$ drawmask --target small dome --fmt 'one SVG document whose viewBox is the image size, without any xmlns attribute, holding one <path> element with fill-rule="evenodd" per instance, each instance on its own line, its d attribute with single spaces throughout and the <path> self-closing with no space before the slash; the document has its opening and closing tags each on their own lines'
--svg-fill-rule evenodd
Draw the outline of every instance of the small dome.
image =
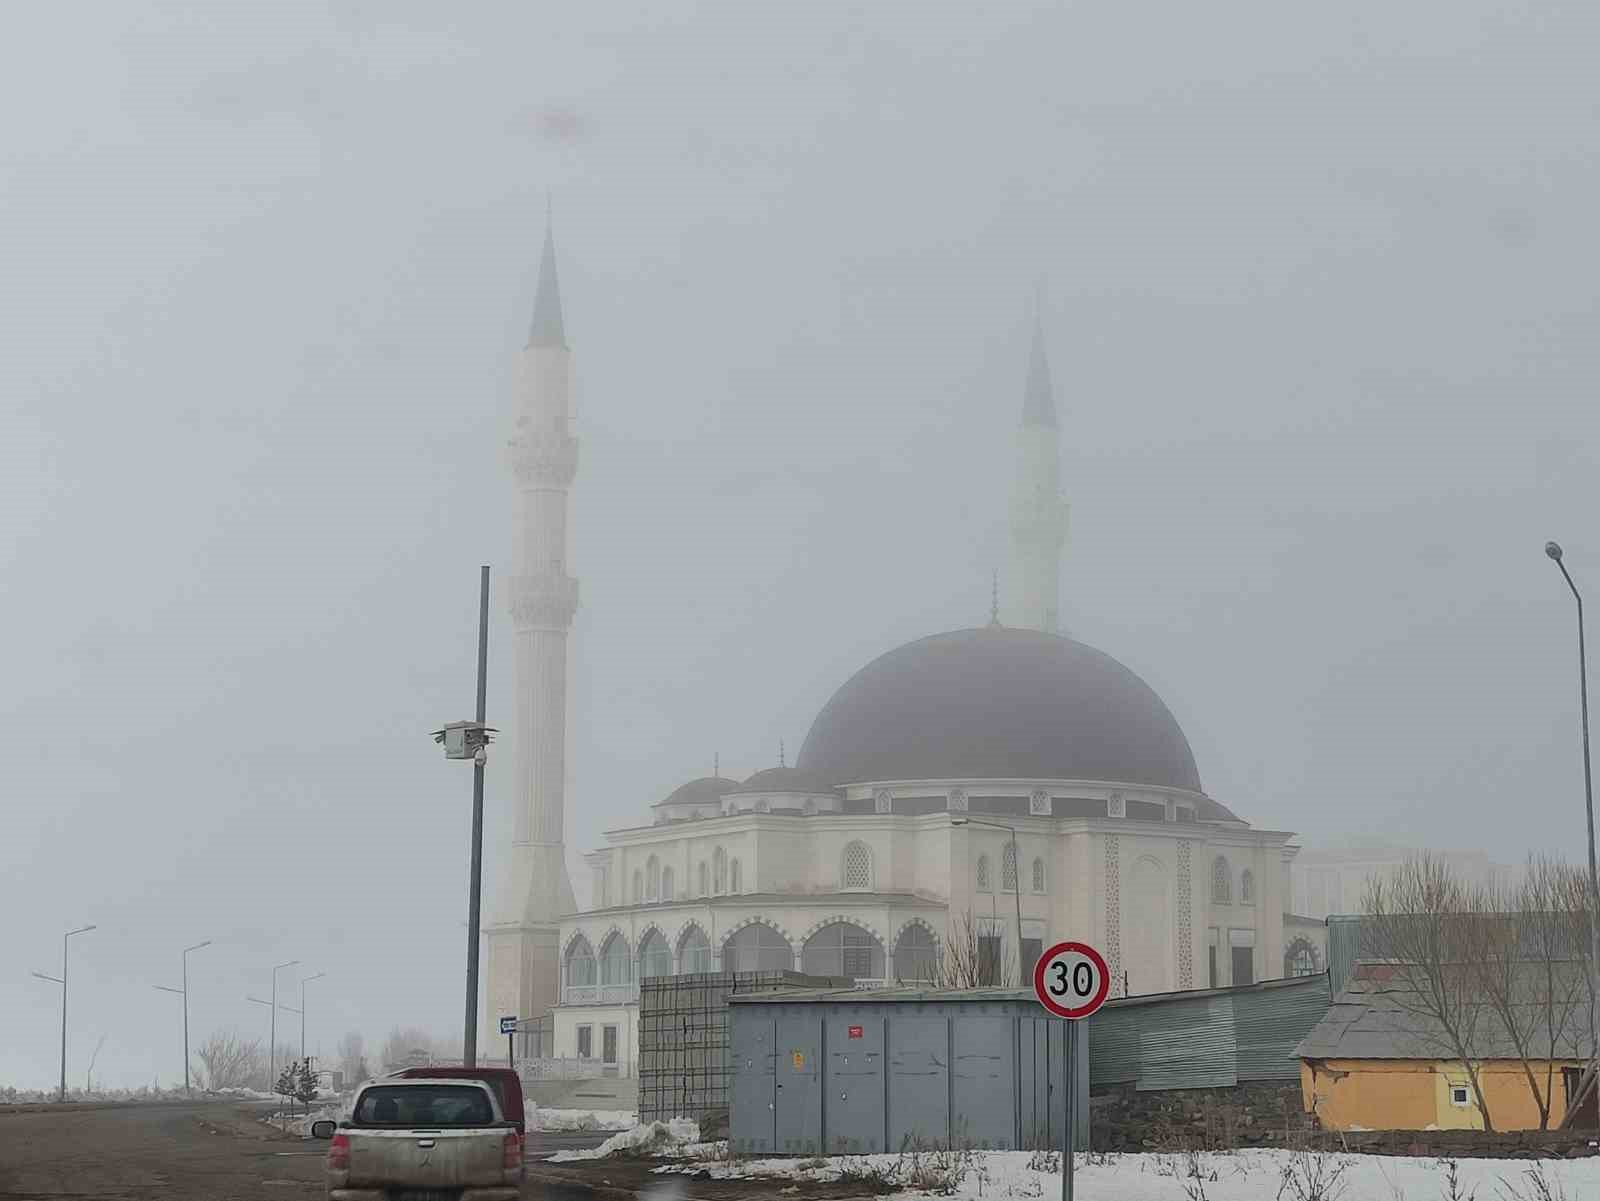
<svg viewBox="0 0 1600 1201">
<path fill-rule="evenodd" d="M 722 796 L 739 789 L 738 781 L 715 776 L 698 778 L 685 783 L 653 807 L 661 807 L 675 805 L 717 803 Z"/>
<path fill-rule="evenodd" d="M 873 781 L 993 778 L 1082 780 L 1203 791 L 1190 746 L 1172 713 L 1140 677 L 1110 656 L 1074 640 L 1032 630 L 993 627 L 938 634 L 896 648 L 868 664 L 837 690 L 813 723 L 797 760 L 798 769 L 838 785 Z"/>
<path fill-rule="evenodd" d="M 826 777 L 794 767 L 774 767 L 756 773 L 732 791 L 743 794 L 760 792 L 823 795 L 832 795 L 834 790 Z"/>
</svg>

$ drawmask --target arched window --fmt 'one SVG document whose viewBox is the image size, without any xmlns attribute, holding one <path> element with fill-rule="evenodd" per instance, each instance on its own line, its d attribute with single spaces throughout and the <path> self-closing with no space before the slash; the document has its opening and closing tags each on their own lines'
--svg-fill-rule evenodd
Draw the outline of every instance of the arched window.
<svg viewBox="0 0 1600 1201">
<path fill-rule="evenodd" d="M 674 884 L 674 871 L 669 865 L 662 869 L 661 888 L 661 900 L 670 902 L 675 899 Z"/>
<path fill-rule="evenodd" d="M 976 886 L 978 891 L 985 892 L 992 891 L 992 885 L 990 863 L 988 856 L 984 854 L 978 857 L 976 869 Z"/>
<path fill-rule="evenodd" d="M 940 965 L 937 945 L 926 928 L 918 924 L 911 924 L 903 931 L 895 946 L 893 961 L 895 978 L 906 983 L 938 983 Z"/>
<path fill-rule="evenodd" d="M 698 894 L 703 897 L 709 895 L 708 876 L 708 865 L 702 860 L 698 866 Z"/>
<path fill-rule="evenodd" d="M 1002 890 L 1009 892 L 1017 892 L 1019 887 L 1017 849 L 1015 842 L 1008 841 L 1004 847 L 1002 861 Z"/>
<path fill-rule="evenodd" d="M 882 979 L 884 975 L 884 956 L 882 947 L 874 935 L 861 927 L 845 922 L 835 922 L 821 928 L 807 940 L 802 950 L 802 970 L 808 974 L 855 979 Z"/>
<path fill-rule="evenodd" d="M 728 877 L 728 865 L 726 851 L 719 846 L 714 851 L 713 860 L 714 892 L 720 895 L 727 891 Z"/>
<path fill-rule="evenodd" d="M 625 939 L 618 933 L 613 933 L 602 946 L 600 958 L 600 982 L 603 986 L 624 985 L 631 981 L 631 956 Z"/>
<path fill-rule="evenodd" d="M 596 982 L 596 962 L 591 945 L 586 938 L 580 935 L 573 941 L 568 950 L 566 960 L 566 978 L 568 987 L 593 986 Z"/>
<path fill-rule="evenodd" d="M 1046 891 L 1046 877 L 1044 859 L 1035 857 L 1032 864 L 1032 888 L 1035 893 L 1042 893 Z"/>
<path fill-rule="evenodd" d="M 858 840 L 848 843 L 844 848 L 842 858 L 841 885 L 843 889 L 870 889 L 873 885 L 873 864 L 871 850 L 864 842 Z"/>
<path fill-rule="evenodd" d="M 771 927 L 757 921 L 742 928 L 724 942 L 723 963 L 725 971 L 791 971 L 795 968 L 793 950 L 788 940 Z"/>
<path fill-rule="evenodd" d="M 730 892 L 737 894 L 742 892 L 742 877 L 740 860 L 735 857 L 730 861 Z"/>
<path fill-rule="evenodd" d="M 771 807 L 770 803 L 765 797 L 757 801 L 754 807 L 756 812 L 761 813 L 766 813 L 770 812 Z"/>
<path fill-rule="evenodd" d="M 1240 879 L 1240 888 L 1239 892 L 1240 902 L 1244 904 L 1253 904 L 1255 899 L 1255 890 L 1253 872 L 1247 868 L 1242 871 Z"/>
<path fill-rule="evenodd" d="M 653 902 L 660 899 L 660 867 L 659 860 L 655 855 L 651 855 L 647 861 L 646 874 L 646 899 Z"/>
<path fill-rule="evenodd" d="M 643 876 L 641 870 L 635 869 L 632 879 L 632 902 L 636 905 L 642 903 L 643 897 Z"/>
<path fill-rule="evenodd" d="M 1304 938 L 1295 938 L 1285 950 L 1284 965 L 1285 975 L 1291 977 L 1301 977 L 1316 974 L 1319 970 L 1316 948 Z"/>
<path fill-rule="evenodd" d="M 679 951 L 680 965 L 682 973 L 708 973 L 713 970 L 711 948 L 705 933 L 697 926 L 691 926 L 685 933 L 680 942 Z"/>
<path fill-rule="evenodd" d="M 1219 904 L 1230 904 L 1232 900 L 1231 877 L 1230 867 L 1226 858 L 1219 855 L 1213 860 L 1212 881 L 1212 902 Z"/>
<path fill-rule="evenodd" d="M 663 976 L 670 976 L 672 972 L 672 953 L 660 931 L 651 930 L 641 943 L 639 955 L 639 975 L 641 979 Z"/>
<path fill-rule="evenodd" d="M 814 816 L 817 812 L 817 805 L 814 799 L 808 798 L 803 802 L 802 811 L 803 815 L 808 816 Z"/>
</svg>

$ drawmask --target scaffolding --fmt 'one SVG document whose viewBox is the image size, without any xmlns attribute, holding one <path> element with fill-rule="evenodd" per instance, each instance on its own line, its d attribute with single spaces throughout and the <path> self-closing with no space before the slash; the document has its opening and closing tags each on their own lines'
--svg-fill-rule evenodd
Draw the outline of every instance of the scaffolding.
<svg viewBox="0 0 1600 1201">
<path fill-rule="evenodd" d="M 646 978 L 640 982 L 639 1051 L 639 1116 L 641 1123 L 690 1116 L 707 1129 L 723 1118 L 728 1107 L 730 1079 L 728 997 L 733 994 L 799 988 L 849 988 L 848 980 L 808 975 L 791 971 L 708 973 Z"/>
</svg>

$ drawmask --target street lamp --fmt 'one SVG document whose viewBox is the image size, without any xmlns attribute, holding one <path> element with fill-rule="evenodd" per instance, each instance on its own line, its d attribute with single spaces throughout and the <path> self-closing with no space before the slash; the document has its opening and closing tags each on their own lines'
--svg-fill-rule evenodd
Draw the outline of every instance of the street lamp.
<svg viewBox="0 0 1600 1201">
<path fill-rule="evenodd" d="M 62 998 L 61 1049 L 61 1068 L 59 1102 L 64 1103 L 66 1099 L 66 1056 L 67 1014 L 67 954 L 68 940 L 75 935 L 95 930 L 96 926 L 92 924 L 67 931 L 63 937 L 62 975 L 58 977 L 34 971 L 33 976 L 61 985 Z"/>
<path fill-rule="evenodd" d="M 153 985 L 157 990 L 180 994 L 183 998 L 184 1079 L 186 1095 L 192 1096 L 190 1077 L 187 986 L 187 955 L 191 952 L 211 945 L 211 940 L 206 940 L 185 948 L 182 953 L 182 989 L 173 989 L 167 986 Z"/>
<path fill-rule="evenodd" d="M 305 985 L 310 982 L 325 977 L 327 972 L 321 972 L 309 977 L 301 977 L 301 1004 L 300 1011 L 301 1021 L 300 1044 L 301 1058 L 303 1062 L 306 1056 L 305 1041 L 306 1031 L 305 1016 L 306 1002 Z"/>
<path fill-rule="evenodd" d="M 1551 541 L 1545 544 L 1545 553 L 1558 567 L 1575 599 L 1577 611 L 1581 725 L 1588 846 L 1589 877 L 1591 905 L 1590 917 L 1591 947 L 1591 1034 L 1600 1028 L 1600 1015 L 1596 1011 L 1600 1004 L 1600 873 L 1597 868 L 1586 674 L 1586 653 L 1582 598 L 1563 561 L 1563 551 L 1558 543 Z M 1591 1058 L 1590 1075 L 1594 1072 L 1595 1058 Z"/>
<path fill-rule="evenodd" d="M 271 1019 L 269 1039 L 269 1071 L 268 1076 L 269 1088 L 275 1081 L 275 1029 L 276 1013 L 278 1008 L 277 997 L 277 973 L 284 968 L 296 965 L 301 961 L 295 960 L 276 965 L 272 968 L 272 980 Z"/>
<path fill-rule="evenodd" d="M 1011 835 L 1011 847 L 1014 876 L 1013 885 L 1016 909 L 1016 951 L 1018 958 L 1019 988 L 1029 987 L 1026 977 L 1027 969 L 1023 959 L 1022 942 L 1022 923 L 1020 905 L 1021 863 L 1015 827 L 1010 824 L 967 817 L 952 817 L 951 826 L 960 826 L 970 824 L 1008 830 Z M 1001 882 L 1002 889 L 1004 884 L 1004 872 L 1002 863 Z"/>
<path fill-rule="evenodd" d="M 495 731 L 486 726 L 486 687 L 490 566 L 484 565 L 480 570 L 479 632 L 477 670 L 476 715 L 474 722 L 449 722 L 432 736 L 445 747 L 447 759 L 471 759 L 474 764 L 470 857 L 467 953 L 467 978 L 464 1025 L 463 1065 L 472 1068 L 476 1063 L 476 1052 L 481 902 L 483 802 L 486 749 Z"/>
</svg>

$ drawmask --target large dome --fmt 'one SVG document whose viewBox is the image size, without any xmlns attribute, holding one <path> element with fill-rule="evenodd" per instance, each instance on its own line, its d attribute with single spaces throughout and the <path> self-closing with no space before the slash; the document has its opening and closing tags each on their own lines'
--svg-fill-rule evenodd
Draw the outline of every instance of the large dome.
<svg viewBox="0 0 1600 1201">
<path fill-rule="evenodd" d="M 813 723 L 796 766 L 838 784 L 885 780 L 1008 778 L 1085 780 L 1202 790 L 1190 745 L 1172 714 L 1148 684 L 1116 660 L 1080 642 L 1036 631 L 991 627 L 938 634 L 901 646 L 872 661 L 837 690 Z"/>
</svg>

